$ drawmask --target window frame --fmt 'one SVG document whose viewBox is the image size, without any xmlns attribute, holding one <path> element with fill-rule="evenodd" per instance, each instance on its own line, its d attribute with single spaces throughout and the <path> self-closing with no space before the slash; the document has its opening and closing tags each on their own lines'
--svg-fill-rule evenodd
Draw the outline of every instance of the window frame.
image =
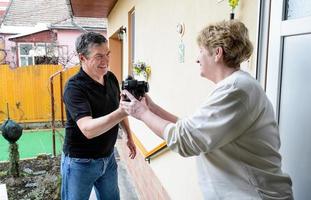
<svg viewBox="0 0 311 200">
<path fill-rule="evenodd" d="M 17 46 L 18 46 L 18 63 L 19 67 L 21 67 L 30 66 L 28 60 L 31 56 L 32 60 L 32 65 L 36 65 L 35 61 L 35 57 L 38 56 L 34 54 L 34 55 L 29 54 L 27 55 L 21 55 L 21 45 L 31 45 L 32 47 L 31 51 L 32 50 L 35 50 L 37 46 L 44 46 L 45 50 L 45 56 L 47 56 L 47 52 L 48 46 L 52 46 L 52 43 L 38 42 L 19 42 Z M 59 58 L 59 51 L 57 46 L 56 46 L 53 52 L 55 54 L 54 56 Z M 27 64 L 25 65 L 21 65 L 21 58 L 24 57 L 27 59 Z"/>
<path fill-rule="evenodd" d="M 34 56 L 29 55 L 31 54 L 25 55 L 21 55 L 21 45 L 31 45 L 33 50 L 33 47 L 34 49 L 35 43 L 21 42 L 19 43 L 18 44 L 18 61 L 19 67 L 22 67 L 29 66 L 29 62 L 28 61 L 29 57 L 32 57 L 32 62 L 33 64 L 31 65 L 34 65 Z M 22 61 L 21 63 L 21 57 L 26 57 L 27 61 L 27 65 L 21 65 Z"/>
</svg>

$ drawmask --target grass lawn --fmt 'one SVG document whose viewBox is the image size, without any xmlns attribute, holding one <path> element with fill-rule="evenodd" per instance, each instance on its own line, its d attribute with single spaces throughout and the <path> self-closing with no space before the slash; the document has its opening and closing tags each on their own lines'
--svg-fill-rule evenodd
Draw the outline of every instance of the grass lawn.
<svg viewBox="0 0 311 200">
<path fill-rule="evenodd" d="M 19 144 L 19 149 L 20 159 L 30 158 L 35 157 L 40 154 L 53 154 L 52 139 L 52 130 L 50 129 L 39 130 L 41 129 L 37 130 L 24 130 L 22 135 L 21 137 L 17 142 L 18 146 Z M 9 158 L 9 154 L 8 150 L 9 144 L 0 133 L 0 161 L 7 161 Z M 64 133 L 64 129 L 57 129 L 56 134 L 55 132 L 56 138 L 56 153 L 60 155 L 62 147 Z"/>
</svg>

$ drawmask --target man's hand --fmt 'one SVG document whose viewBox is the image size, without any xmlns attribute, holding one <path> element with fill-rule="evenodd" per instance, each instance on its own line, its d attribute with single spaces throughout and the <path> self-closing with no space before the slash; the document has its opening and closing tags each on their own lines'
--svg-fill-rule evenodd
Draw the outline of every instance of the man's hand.
<svg viewBox="0 0 311 200">
<path fill-rule="evenodd" d="M 132 137 L 128 138 L 127 145 L 129 149 L 130 152 L 129 155 L 130 158 L 133 159 L 136 157 L 136 147 L 134 143 L 132 138 L 130 138 Z"/>
</svg>

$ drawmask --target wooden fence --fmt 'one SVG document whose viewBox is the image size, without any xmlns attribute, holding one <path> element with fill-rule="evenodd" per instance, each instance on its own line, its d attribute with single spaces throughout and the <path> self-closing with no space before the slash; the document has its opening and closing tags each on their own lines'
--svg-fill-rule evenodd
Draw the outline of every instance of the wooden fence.
<svg viewBox="0 0 311 200">
<path fill-rule="evenodd" d="M 14 69 L 9 68 L 7 65 L 0 65 L 0 123 L 7 119 L 8 115 L 7 110 L 7 103 L 9 112 L 10 118 L 18 122 L 47 122 L 51 121 L 51 97 L 49 77 L 53 74 L 62 69 L 62 66 L 56 65 L 42 65 L 21 67 Z M 79 69 L 79 67 L 73 67 L 62 73 L 62 82 L 61 82 L 60 76 L 56 76 L 53 81 L 54 85 L 55 113 L 55 120 L 61 120 L 61 91 L 69 77 L 76 73 Z"/>
</svg>

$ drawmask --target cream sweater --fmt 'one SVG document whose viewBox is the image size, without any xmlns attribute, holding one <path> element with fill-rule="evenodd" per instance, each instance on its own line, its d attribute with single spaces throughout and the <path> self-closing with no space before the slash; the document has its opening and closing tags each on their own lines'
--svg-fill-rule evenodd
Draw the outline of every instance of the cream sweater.
<svg viewBox="0 0 311 200">
<path fill-rule="evenodd" d="M 265 93 L 257 81 L 251 77 L 248 73 L 241 71 L 237 71 L 217 84 L 215 89 L 205 103 L 192 115 L 186 118 L 178 120 L 176 124 L 170 124 L 166 126 L 164 134 L 165 139 L 169 148 L 183 156 L 197 156 L 198 175 L 204 198 L 209 200 L 228 199 L 233 200 L 256 199 L 273 199 L 284 200 L 292 199 L 291 178 L 282 172 L 281 167 L 281 156 L 278 151 L 280 147 L 280 142 L 279 133 L 272 106 Z"/>
</svg>

